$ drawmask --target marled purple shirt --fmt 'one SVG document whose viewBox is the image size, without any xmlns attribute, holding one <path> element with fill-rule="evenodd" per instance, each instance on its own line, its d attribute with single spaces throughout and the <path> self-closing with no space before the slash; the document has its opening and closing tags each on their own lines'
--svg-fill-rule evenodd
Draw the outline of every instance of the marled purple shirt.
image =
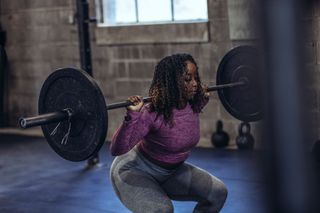
<svg viewBox="0 0 320 213">
<path fill-rule="evenodd" d="M 125 153 L 132 149 L 135 145 L 139 143 L 139 147 L 152 158 L 165 163 L 173 164 L 181 162 L 187 159 L 192 148 L 198 143 L 200 138 L 199 119 L 199 113 L 194 113 L 189 103 L 185 108 L 180 110 L 174 109 L 173 112 L 173 118 L 174 124 L 172 128 L 164 122 L 163 116 L 159 116 L 156 120 L 156 113 L 148 111 L 148 105 L 143 106 L 140 112 L 132 111 L 128 111 L 128 113 L 131 117 L 131 121 L 124 121 L 113 136 L 110 147 L 112 155 L 117 156 Z M 202 109 L 207 104 L 208 99 L 205 99 L 202 105 Z"/>
</svg>

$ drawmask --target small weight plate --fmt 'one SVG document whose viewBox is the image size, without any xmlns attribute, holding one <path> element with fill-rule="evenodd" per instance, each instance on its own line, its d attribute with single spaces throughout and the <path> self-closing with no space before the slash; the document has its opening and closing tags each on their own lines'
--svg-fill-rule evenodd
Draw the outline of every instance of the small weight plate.
<svg viewBox="0 0 320 213">
<path fill-rule="evenodd" d="M 84 71 L 74 68 L 63 68 L 57 70 L 50 75 L 45 81 L 40 92 L 39 103 L 38 101 L 39 114 L 49 113 L 66 109 L 71 109 L 74 115 L 68 120 L 50 124 L 42 125 L 43 134 L 54 151 L 63 158 L 72 161 L 80 161 L 85 160 L 96 154 L 104 143 L 108 126 L 108 120 L 105 99 L 95 80 L 88 74 Z M 64 142 L 63 137 L 68 139 Z"/>
<path fill-rule="evenodd" d="M 259 66 L 259 53 L 257 49 L 251 46 L 238 46 L 227 53 L 223 58 L 218 68 L 216 81 L 217 85 L 243 81 L 247 84 L 243 86 L 237 86 L 218 90 L 218 95 L 224 107 L 231 115 L 240 120 L 248 122 L 260 120 L 262 116 L 259 83 L 260 79 L 259 74 L 260 71 Z"/>
</svg>

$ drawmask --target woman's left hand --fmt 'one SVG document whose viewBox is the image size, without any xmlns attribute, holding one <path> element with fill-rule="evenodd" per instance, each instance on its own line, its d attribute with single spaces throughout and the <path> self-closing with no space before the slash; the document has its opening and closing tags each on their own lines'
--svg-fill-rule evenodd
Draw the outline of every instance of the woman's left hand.
<svg viewBox="0 0 320 213">
<path fill-rule="evenodd" d="M 208 90 L 208 85 L 207 84 L 203 84 L 202 88 L 204 93 L 204 97 L 207 98 L 211 97 L 210 96 L 210 92 Z"/>
</svg>

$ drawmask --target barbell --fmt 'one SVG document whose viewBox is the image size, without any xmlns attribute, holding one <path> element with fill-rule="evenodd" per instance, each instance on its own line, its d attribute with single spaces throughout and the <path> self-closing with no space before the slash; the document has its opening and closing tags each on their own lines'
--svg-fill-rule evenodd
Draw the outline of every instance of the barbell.
<svg viewBox="0 0 320 213">
<path fill-rule="evenodd" d="M 38 104 L 38 109 L 39 115 L 32 117 L 18 119 L 20 128 L 27 128 L 41 125 L 44 136 L 54 151 L 64 159 L 72 161 L 80 161 L 88 159 L 93 156 L 99 151 L 105 140 L 108 126 L 108 116 L 107 111 L 124 107 L 131 105 L 132 103 L 128 101 L 114 103 L 107 105 L 104 97 L 95 80 L 88 74 L 84 71 L 76 68 L 69 67 L 59 69 L 53 72 L 45 81 L 41 89 Z M 258 53 L 254 47 L 248 46 L 238 46 L 227 53 L 223 58 L 217 70 L 216 85 L 207 87 L 209 92 L 218 91 L 218 96 L 226 110 L 237 119 L 248 122 L 260 120 L 262 115 L 259 98 Z M 144 97 L 143 100 L 148 103 L 151 97 Z"/>
</svg>

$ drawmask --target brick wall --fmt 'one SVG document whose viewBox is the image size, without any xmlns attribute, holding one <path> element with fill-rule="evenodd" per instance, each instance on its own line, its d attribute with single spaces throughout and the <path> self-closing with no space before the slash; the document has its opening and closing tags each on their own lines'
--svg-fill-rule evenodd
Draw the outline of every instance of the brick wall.
<svg viewBox="0 0 320 213">
<path fill-rule="evenodd" d="M 9 124 L 14 127 L 17 122 L 17 118 L 23 115 L 31 115 L 37 113 L 37 102 L 41 86 L 46 77 L 56 68 L 79 63 L 77 35 L 77 27 L 68 23 L 69 18 L 74 12 L 73 1 L 68 0 L 50 1 L 34 0 L 30 1 L 8 0 L 1 0 L 1 20 L 3 29 L 7 32 L 7 37 L 6 50 L 8 57 L 9 63 L 7 71 L 8 73 L 8 92 Z"/>
</svg>

